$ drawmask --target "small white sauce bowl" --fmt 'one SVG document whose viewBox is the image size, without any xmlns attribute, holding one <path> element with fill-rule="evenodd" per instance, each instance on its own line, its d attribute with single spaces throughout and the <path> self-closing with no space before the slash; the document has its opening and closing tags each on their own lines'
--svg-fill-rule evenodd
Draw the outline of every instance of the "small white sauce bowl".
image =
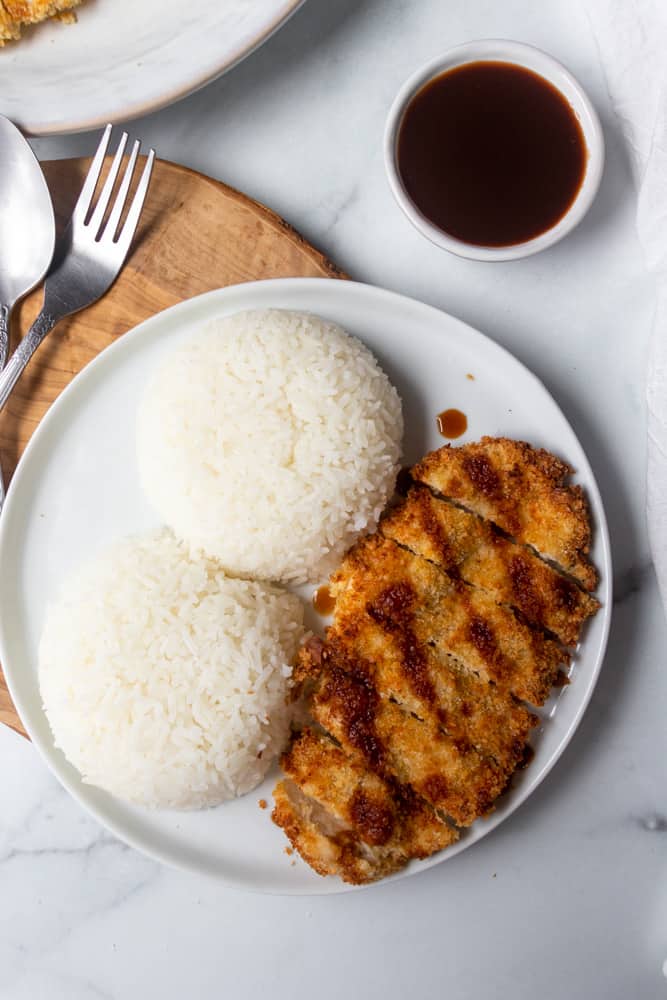
<svg viewBox="0 0 667 1000">
<path fill-rule="evenodd" d="M 519 259 L 539 252 L 553 245 L 566 235 L 581 221 L 595 198 L 603 171 L 605 152 L 604 139 L 598 115 L 582 87 L 563 65 L 541 50 L 525 44 L 506 40 L 481 40 L 464 44 L 451 49 L 416 71 L 401 88 L 390 110 L 384 137 L 384 152 L 387 175 L 393 195 L 408 218 L 419 231 L 436 245 L 464 258 L 488 261 L 503 261 Z M 416 206 L 405 190 L 398 168 L 397 147 L 400 128 L 407 105 L 424 85 L 454 67 L 477 61 L 498 61 L 522 66 L 543 77 L 563 95 L 579 120 L 587 151 L 586 169 L 583 181 L 571 206 L 556 224 L 536 237 L 521 243 L 497 247 L 480 246 L 457 239 L 433 224 Z"/>
</svg>

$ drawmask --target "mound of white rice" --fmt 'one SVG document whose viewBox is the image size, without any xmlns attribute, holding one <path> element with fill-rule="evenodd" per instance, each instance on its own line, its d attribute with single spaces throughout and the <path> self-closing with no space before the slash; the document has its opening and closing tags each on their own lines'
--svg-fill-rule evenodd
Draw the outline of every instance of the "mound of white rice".
<svg viewBox="0 0 667 1000">
<path fill-rule="evenodd" d="M 290 664 L 302 635 L 303 609 L 300 600 L 270 585 L 227 579 L 217 565 L 203 558 L 192 558 L 167 530 L 157 534 L 126 540 L 102 553 L 68 581 L 59 599 L 49 609 L 39 649 L 39 679 L 45 709 L 57 744 L 86 781 L 137 803 L 155 807 L 200 808 L 245 793 L 258 784 L 287 739 L 290 712 L 286 702 Z"/>
<path fill-rule="evenodd" d="M 304 313 L 270 310 L 242 312 L 221 319 L 172 354 L 157 372 L 145 394 L 138 418 L 138 457 L 141 480 L 147 496 L 164 521 L 180 537 L 219 560 L 228 572 L 243 576 L 297 582 L 326 578 L 361 531 L 372 530 L 394 487 L 403 428 L 400 398 L 368 349 L 334 323 Z"/>
</svg>

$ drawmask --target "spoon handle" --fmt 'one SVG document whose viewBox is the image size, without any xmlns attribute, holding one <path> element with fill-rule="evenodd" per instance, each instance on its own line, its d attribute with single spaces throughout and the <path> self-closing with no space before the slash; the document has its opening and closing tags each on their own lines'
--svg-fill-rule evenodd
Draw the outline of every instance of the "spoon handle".
<svg viewBox="0 0 667 1000">
<path fill-rule="evenodd" d="M 0 304 L 0 371 L 2 371 L 6 363 L 9 343 L 9 319 L 10 309 L 8 304 Z"/>
<path fill-rule="evenodd" d="M 43 308 L 29 330 L 22 339 L 4 369 L 0 374 L 0 410 L 3 409 L 11 392 L 30 359 L 47 335 L 53 328 L 61 317 L 55 316 Z"/>
</svg>

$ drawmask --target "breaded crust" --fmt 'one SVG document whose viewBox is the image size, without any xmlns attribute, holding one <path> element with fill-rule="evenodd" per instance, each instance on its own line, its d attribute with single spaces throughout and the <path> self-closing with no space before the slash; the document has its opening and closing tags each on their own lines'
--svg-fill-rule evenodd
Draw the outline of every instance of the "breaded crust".
<svg viewBox="0 0 667 1000">
<path fill-rule="evenodd" d="M 20 25 L 15 19 L 11 17 L 3 4 L 0 0 L 0 47 L 4 45 L 6 41 L 15 40 L 20 39 Z"/>
<path fill-rule="evenodd" d="M 21 36 L 21 26 L 33 24 L 57 15 L 64 20 L 74 20 L 74 15 L 70 13 L 75 7 L 79 6 L 82 0 L 0 0 L 0 47 L 8 40 L 18 40 Z"/>
<path fill-rule="evenodd" d="M 424 649 L 428 675 L 436 697 L 432 702 L 419 697 L 415 692 L 404 663 L 403 646 L 398 636 L 385 634 L 371 620 L 362 625 L 352 638 L 331 635 L 325 645 L 316 640 L 301 649 L 293 676 L 303 682 L 308 678 L 319 680 L 322 672 L 322 660 L 335 663 L 353 677 L 373 686 L 383 699 L 391 699 L 411 713 L 444 731 L 458 745 L 470 745 L 487 757 L 492 757 L 501 768 L 511 770 L 523 758 L 525 745 L 538 719 L 511 696 L 464 668 L 453 658 L 428 644 Z"/>
<path fill-rule="evenodd" d="M 362 766 L 386 777 L 395 778 L 403 785 L 410 785 L 418 795 L 462 827 L 469 826 L 475 819 L 490 812 L 496 799 L 506 788 L 513 772 L 522 757 L 522 746 L 516 758 L 501 768 L 493 758 L 483 756 L 469 744 L 454 740 L 432 722 L 419 720 L 389 700 L 381 698 L 375 688 L 367 681 L 356 679 L 328 659 L 319 684 L 311 699 L 310 707 L 313 718 L 340 743 L 345 752 Z"/>
<path fill-rule="evenodd" d="M 390 510 L 379 524 L 382 534 L 442 567 L 453 578 L 462 580 L 486 592 L 497 602 L 518 609 L 530 623 L 554 633 L 565 645 L 576 646 L 584 622 L 599 609 L 599 602 L 570 578 L 560 573 L 525 547 L 511 541 L 478 516 L 434 496 L 428 488 L 418 485 L 410 490 L 405 501 Z"/>
<path fill-rule="evenodd" d="M 311 637 L 301 649 L 294 670 L 295 690 L 309 712 L 308 727 L 282 759 L 286 775 L 275 791 L 274 818 L 306 860 L 320 874 L 338 874 L 349 882 L 368 882 L 399 869 L 411 858 L 439 851 L 456 836 L 449 826 L 437 826 L 439 816 L 464 828 L 492 810 L 517 769 L 530 761 L 529 736 L 539 720 L 522 702 L 543 705 L 555 684 L 566 680 L 558 668 L 571 660 L 566 645 L 576 645 L 583 625 L 600 605 L 585 588 L 594 588 L 597 574 L 587 559 L 591 539 L 587 507 L 580 488 L 568 486 L 569 468 L 555 457 L 521 442 L 484 438 L 479 444 L 433 452 L 412 470 L 416 482 L 404 501 L 384 515 L 377 533 L 356 542 L 329 583 L 335 601 L 334 618 L 324 640 Z"/>
<path fill-rule="evenodd" d="M 447 445 L 429 454 L 411 469 L 412 477 L 492 522 L 517 541 L 531 546 L 580 581 L 586 589 L 593 590 L 597 583 L 597 573 L 588 559 L 591 537 L 588 506 L 581 487 L 569 485 L 570 467 L 547 451 L 533 448 L 528 443 L 502 438 L 485 437 L 478 442 L 458 447 Z"/>
<path fill-rule="evenodd" d="M 400 869 L 412 858 L 423 858 L 450 845 L 457 839 L 457 831 L 440 820 L 433 810 L 409 789 L 389 784 L 349 758 L 327 738 L 307 729 L 294 739 L 281 761 L 286 777 L 274 790 L 275 806 L 272 817 L 304 859 L 321 875 L 334 874 L 353 884 L 370 882 Z"/>
<path fill-rule="evenodd" d="M 518 698 L 539 706 L 545 702 L 557 678 L 560 664 L 569 662 L 569 656 L 559 645 L 519 620 L 510 610 L 497 604 L 486 594 L 450 577 L 441 569 L 380 535 L 371 535 L 363 539 L 352 548 L 329 583 L 336 600 L 335 621 L 327 636 L 353 650 L 364 660 L 372 661 L 383 638 L 400 647 L 402 667 L 416 697 L 433 704 L 437 699 L 436 688 L 430 674 L 431 661 L 429 647 L 454 656 L 463 666 Z M 373 648 L 365 648 L 369 640 Z"/>
</svg>

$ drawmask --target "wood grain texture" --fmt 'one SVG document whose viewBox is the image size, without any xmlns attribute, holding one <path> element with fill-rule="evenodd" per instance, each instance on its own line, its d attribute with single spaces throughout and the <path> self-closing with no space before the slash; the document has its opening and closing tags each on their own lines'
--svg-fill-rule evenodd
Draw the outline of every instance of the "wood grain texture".
<svg viewBox="0 0 667 1000">
<path fill-rule="evenodd" d="M 228 186 L 174 164 L 159 160 L 131 254 L 119 279 L 103 299 L 85 311 L 62 322 L 40 348 L 13 393 L 0 419 L 0 457 L 6 483 L 41 417 L 76 373 L 105 347 L 144 319 L 186 298 L 227 285 L 271 277 L 343 277 L 342 273 L 275 213 Z M 44 172 L 53 197 L 58 226 L 69 217 L 90 161 L 79 159 L 43 163 Z M 13 314 L 12 345 L 26 331 L 40 308 L 42 295 L 39 290 L 27 298 Z M 10 698 L 0 670 L 0 721 L 26 736 Z"/>
</svg>

